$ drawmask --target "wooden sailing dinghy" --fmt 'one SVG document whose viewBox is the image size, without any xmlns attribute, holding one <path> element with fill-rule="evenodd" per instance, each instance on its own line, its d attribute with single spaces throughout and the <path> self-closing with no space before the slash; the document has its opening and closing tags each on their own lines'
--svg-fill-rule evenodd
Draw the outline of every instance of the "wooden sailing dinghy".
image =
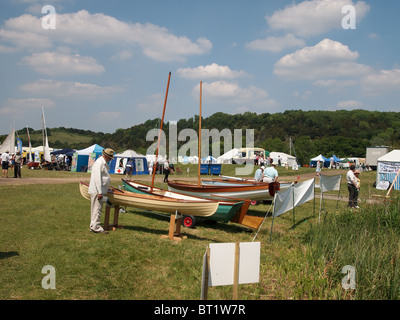
<svg viewBox="0 0 400 320">
<path fill-rule="evenodd" d="M 205 185 L 217 185 L 221 186 L 238 185 L 266 185 L 269 183 L 265 182 L 257 181 L 253 179 L 239 178 L 235 177 L 221 176 L 220 178 L 208 179 L 202 179 L 202 184 Z M 285 189 L 290 187 L 293 183 L 295 184 L 299 182 L 296 180 L 292 182 L 286 182 L 280 181 L 279 184 L 279 190 Z"/>
<path fill-rule="evenodd" d="M 189 215 L 203 217 L 209 217 L 215 213 L 219 205 L 218 201 L 212 200 L 187 200 L 177 199 L 161 196 L 146 194 L 139 194 L 125 191 L 114 188 L 111 188 L 105 196 L 109 199 L 110 203 L 114 205 L 124 206 L 153 211 L 157 211 L 169 214 L 174 214 L 177 212 L 183 215 Z M 90 200 L 90 195 L 88 191 L 89 184 L 80 181 L 80 193 L 85 199 Z"/>
<path fill-rule="evenodd" d="M 205 219 L 210 220 L 221 221 L 227 223 L 233 220 L 239 223 L 243 222 L 243 218 L 246 214 L 250 204 L 250 200 L 234 199 L 227 200 L 218 200 L 219 206 L 214 214 Z M 122 179 L 124 188 L 125 190 L 137 193 L 161 195 L 165 197 L 169 197 L 178 199 L 200 201 L 207 201 L 206 199 L 188 195 L 163 189 L 153 187 L 153 189 L 149 186 L 138 182 Z M 195 227 L 195 219 L 189 216 L 184 216 L 183 222 L 186 227 Z M 253 225 L 249 226 L 253 228 Z"/>
<path fill-rule="evenodd" d="M 279 190 L 279 183 L 277 182 L 264 185 L 220 185 L 198 185 L 187 183 L 181 183 L 169 181 L 168 186 L 169 190 L 183 193 L 199 197 L 210 199 L 235 198 L 253 200 L 261 201 L 266 200 L 272 200 L 277 190 Z"/>
<path fill-rule="evenodd" d="M 271 183 L 264 183 L 261 185 L 228 185 L 224 186 L 212 185 L 202 185 L 200 176 L 201 166 L 200 162 L 201 154 L 201 130 L 202 108 L 202 82 L 200 82 L 200 101 L 198 143 L 198 153 L 199 157 L 198 166 L 198 178 L 197 185 L 189 182 L 184 182 L 168 181 L 168 189 L 171 191 L 188 194 L 193 196 L 210 199 L 224 199 L 233 198 L 251 200 L 257 201 L 273 199 L 276 190 L 279 190 L 279 182 Z"/>
</svg>

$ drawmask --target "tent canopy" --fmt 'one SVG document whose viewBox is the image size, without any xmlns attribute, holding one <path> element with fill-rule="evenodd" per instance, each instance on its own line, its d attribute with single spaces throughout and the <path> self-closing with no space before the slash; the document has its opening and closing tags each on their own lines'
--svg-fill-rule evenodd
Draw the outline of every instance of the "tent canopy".
<svg viewBox="0 0 400 320">
<path fill-rule="evenodd" d="M 396 190 L 400 190 L 400 178 L 397 174 L 400 170 L 400 150 L 394 150 L 390 152 L 377 159 L 377 170 L 376 185 L 383 181 L 387 181 L 391 184 L 394 184 L 393 187 Z"/>
<path fill-rule="evenodd" d="M 217 158 L 217 162 L 220 163 L 232 163 L 232 158 L 236 156 L 239 152 L 239 149 L 235 148 L 225 153 L 224 154 Z"/>
<path fill-rule="evenodd" d="M 316 157 L 311 159 L 310 160 L 310 167 L 313 167 L 317 165 L 318 161 L 322 162 L 324 167 L 330 166 L 329 165 L 329 164 L 330 159 L 325 157 L 321 154 Z"/>
<path fill-rule="evenodd" d="M 90 155 L 92 153 L 102 153 L 102 152 L 104 148 L 97 144 L 95 144 L 87 148 L 75 151 L 79 154 L 77 155 Z"/>
<path fill-rule="evenodd" d="M 278 160 L 281 159 L 282 166 L 283 165 L 287 163 L 289 167 L 297 164 L 296 157 L 282 152 L 270 152 L 269 157 L 272 158 L 274 163 L 278 163 Z"/>
<path fill-rule="evenodd" d="M 132 159 L 133 173 L 134 175 L 139 174 L 149 174 L 147 158 L 143 155 L 139 154 L 133 150 L 129 149 L 121 153 L 114 154 L 114 159 L 112 159 L 110 165 L 109 164 L 110 169 L 109 173 L 116 174 L 124 174 L 126 170 L 126 166 L 128 162 L 128 159 Z"/>
<path fill-rule="evenodd" d="M 75 151 L 74 149 L 66 148 L 67 149 L 63 149 L 51 152 L 51 154 L 56 155 L 71 153 L 74 153 Z"/>
<path fill-rule="evenodd" d="M 382 161 L 391 162 L 400 162 L 400 150 L 394 150 L 386 154 L 379 158 L 378 157 L 378 161 L 384 162 Z"/>
<path fill-rule="evenodd" d="M 333 157 L 333 161 L 335 162 L 339 162 L 342 160 L 335 155 L 333 155 L 333 156 L 327 159 L 328 160 L 330 161 Z"/>
<path fill-rule="evenodd" d="M 217 159 L 213 157 L 210 154 L 209 156 L 202 158 L 201 161 L 203 163 L 217 163 Z"/>
<path fill-rule="evenodd" d="M 316 157 L 311 159 L 312 162 L 316 161 L 314 162 L 322 161 L 324 162 L 328 159 L 326 158 L 321 154 Z"/>
<path fill-rule="evenodd" d="M 129 149 L 127 150 L 123 151 L 125 152 L 115 154 L 114 157 L 129 158 L 134 158 L 141 157 L 145 158 L 145 156 L 140 154 L 139 154 L 133 150 Z"/>
</svg>

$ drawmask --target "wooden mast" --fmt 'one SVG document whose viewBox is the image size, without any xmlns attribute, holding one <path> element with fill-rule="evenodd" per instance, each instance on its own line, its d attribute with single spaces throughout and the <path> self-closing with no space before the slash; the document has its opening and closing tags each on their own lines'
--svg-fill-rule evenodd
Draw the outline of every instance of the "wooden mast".
<svg viewBox="0 0 400 320">
<path fill-rule="evenodd" d="M 164 119 L 166 106 L 168 94 L 169 86 L 170 82 L 171 72 L 169 72 L 167 87 L 165 97 L 164 105 L 163 110 L 161 123 L 159 131 L 158 141 L 157 145 L 155 163 L 154 161 L 152 174 L 151 193 L 153 190 L 155 175 L 156 167 L 158 158 L 159 150 L 161 135 Z"/>
<path fill-rule="evenodd" d="M 199 138 L 198 145 L 198 158 L 199 156 L 198 163 L 198 186 L 202 185 L 201 184 L 200 171 L 201 173 L 201 127 L 202 109 L 202 81 L 200 81 L 200 102 L 199 121 L 199 135 L 198 140 Z"/>
</svg>

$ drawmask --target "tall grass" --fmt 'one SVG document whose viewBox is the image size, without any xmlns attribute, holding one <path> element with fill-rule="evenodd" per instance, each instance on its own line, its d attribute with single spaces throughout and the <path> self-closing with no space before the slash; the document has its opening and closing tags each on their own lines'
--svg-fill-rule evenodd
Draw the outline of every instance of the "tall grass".
<svg viewBox="0 0 400 320">
<path fill-rule="evenodd" d="M 391 203 L 387 205 L 371 205 L 357 211 L 347 210 L 338 214 L 327 215 L 320 224 L 313 225 L 303 236 L 302 242 L 307 249 L 307 258 L 308 262 L 315 265 L 324 266 L 324 275 L 328 280 L 330 285 L 336 284 L 335 288 L 336 292 L 342 292 L 336 297 L 343 299 L 391 299 L 400 299 L 400 276 L 399 271 L 400 245 L 400 231 L 399 198 Z M 356 289 L 344 292 L 337 287 L 346 274 L 341 273 L 342 268 L 347 265 L 354 266 L 356 273 Z"/>
</svg>

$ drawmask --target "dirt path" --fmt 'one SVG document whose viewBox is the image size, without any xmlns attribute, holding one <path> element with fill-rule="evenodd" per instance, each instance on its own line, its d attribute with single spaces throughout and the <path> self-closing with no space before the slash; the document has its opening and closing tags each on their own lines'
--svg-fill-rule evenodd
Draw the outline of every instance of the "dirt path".
<svg viewBox="0 0 400 320">
<path fill-rule="evenodd" d="M 84 177 L 40 177 L 4 178 L 0 178 L 0 186 L 23 185 L 57 184 L 72 183 L 82 181 L 89 183 L 90 179 L 90 174 Z M 299 181 L 305 181 L 316 177 L 316 173 L 306 173 L 304 174 L 285 176 L 281 176 L 278 180 L 287 182 L 294 181 L 299 177 Z M 119 175 L 111 175 L 111 181 L 114 186 L 119 186 L 121 183 L 121 179 L 125 176 Z M 179 179 L 191 181 L 197 181 L 197 177 L 185 177 L 185 175 L 173 175 L 171 179 Z M 336 170 L 326 170 L 323 175 L 336 175 L 346 173 L 342 170 L 338 171 Z M 151 175 L 142 175 L 138 176 L 138 180 L 151 182 Z M 342 192 L 343 193 L 339 198 L 340 201 L 348 201 L 347 190 Z M 337 195 L 324 194 L 324 199 L 337 200 Z M 157 174 L 156 178 L 156 182 L 162 181 L 163 176 Z M 365 199 L 366 203 L 376 202 L 376 199 Z M 316 193 L 316 198 L 320 198 L 320 194 Z"/>
<path fill-rule="evenodd" d="M 41 184 L 51 184 L 70 183 L 82 181 L 89 182 L 90 178 L 90 174 L 87 174 L 87 177 L 45 177 L 29 177 L 15 178 L 11 177 L 5 178 L 0 178 L 0 186 L 7 185 L 18 185 Z M 311 179 L 317 176 L 315 173 L 307 173 L 303 174 L 288 176 L 283 176 L 278 179 L 281 181 L 292 181 L 297 180 L 297 177 L 300 177 L 300 181 Z M 191 181 L 197 181 L 197 178 L 193 177 L 188 178 L 184 175 L 174 175 L 170 176 L 171 180 L 178 179 L 186 180 Z M 124 176 L 122 175 L 111 175 L 111 179 L 113 183 L 119 183 Z M 141 175 L 136 179 L 144 181 L 151 181 L 151 175 Z M 329 175 L 333 175 L 343 173 L 335 170 L 330 170 L 323 174 Z M 161 175 L 156 175 L 156 181 L 161 181 L 162 177 Z"/>
</svg>

